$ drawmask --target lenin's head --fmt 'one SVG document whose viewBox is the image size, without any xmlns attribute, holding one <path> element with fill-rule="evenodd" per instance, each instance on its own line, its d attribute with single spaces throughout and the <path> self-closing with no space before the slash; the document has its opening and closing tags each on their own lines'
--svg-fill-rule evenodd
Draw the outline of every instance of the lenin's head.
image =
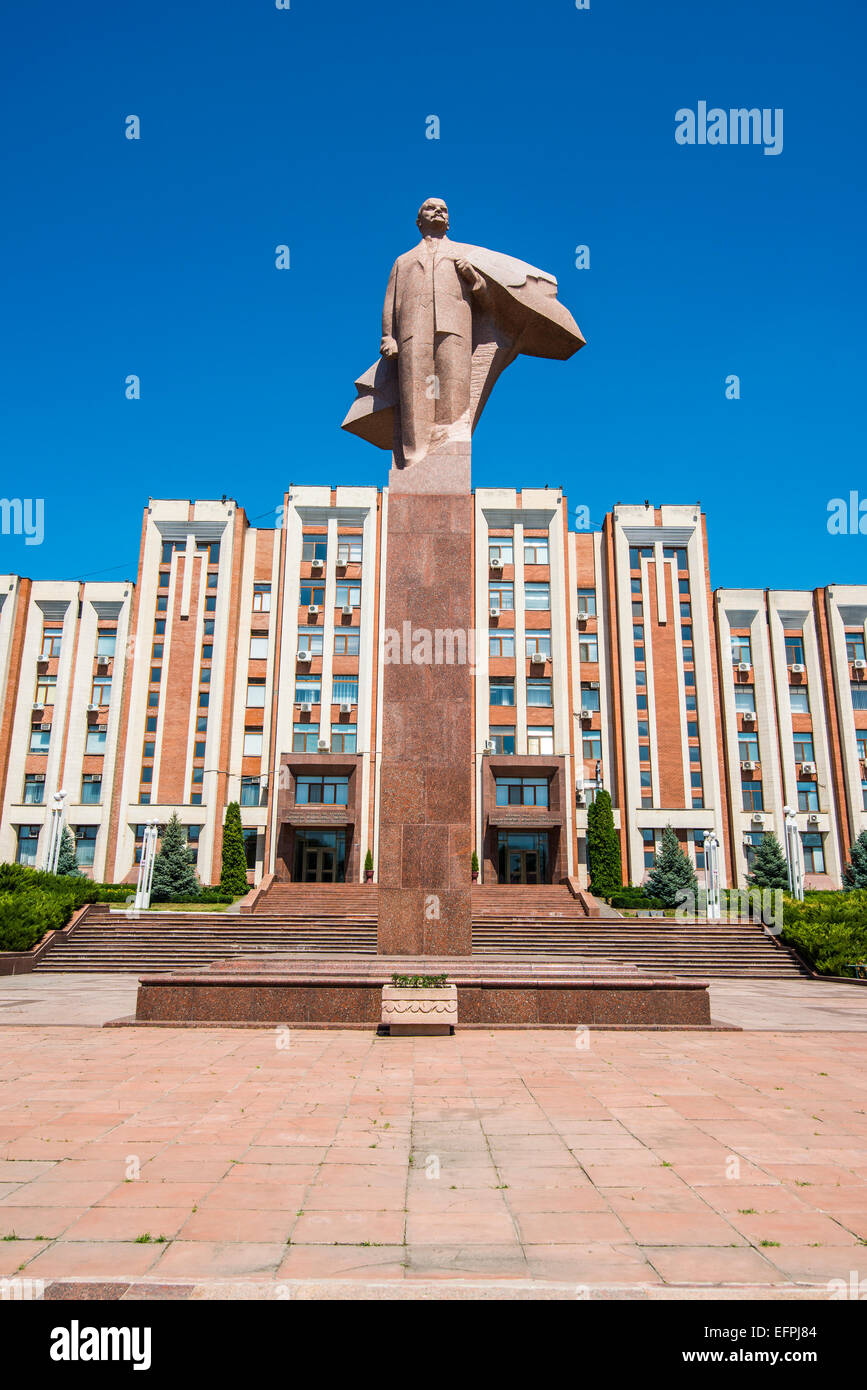
<svg viewBox="0 0 867 1390">
<path fill-rule="evenodd" d="M 447 206 L 444 200 L 437 198 L 427 198 L 420 207 L 417 218 L 417 225 L 422 235 L 442 235 L 449 229 L 449 219 Z"/>
</svg>

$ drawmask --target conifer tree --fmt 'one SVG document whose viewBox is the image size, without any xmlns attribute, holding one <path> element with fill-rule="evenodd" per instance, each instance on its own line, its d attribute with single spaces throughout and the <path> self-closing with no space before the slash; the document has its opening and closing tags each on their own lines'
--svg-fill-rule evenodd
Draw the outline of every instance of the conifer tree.
<svg viewBox="0 0 867 1390">
<path fill-rule="evenodd" d="M 224 891 L 235 896 L 242 896 L 248 892 L 246 853 L 239 805 L 236 801 L 227 806 L 223 833 L 220 886 Z"/>
<path fill-rule="evenodd" d="M 648 895 L 660 901 L 667 907 L 675 907 L 683 903 L 682 893 L 685 889 L 693 894 L 693 905 L 697 900 L 697 880 L 693 864 L 680 845 L 675 832 L 669 824 L 664 830 L 660 849 L 655 858 L 654 865 L 644 886 Z"/>
<path fill-rule="evenodd" d="M 762 837 L 755 851 L 751 875 L 747 876 L 750 886 L 763 889 L 776 889 L 789 890 L 787 861 L 777 838 L 773 832 L 767 832 Z M 865 842 L 865 854 L 867 854 L 867 842 Z"/>
<path fill-rule="evenodd" d="M 83 877 L 77 863 L 75 842 L 69 827 L 64 825 L 62 832 L 60 848 L 56 872 L 58 876 Z"/>
<path fill-rule="evenodd" d="M 867 888 L 867 831 L 862 831 L 855 842 L 850 848 L 850 861 L 847 865 L 844 874 L 844 880 L 847 887 L 857 889 Z"/>
<path fill-rule="evenodd" d="M 604 789 L 598 791 L 594 800 L 588 808 L 587 819 L 587 848 L 590 879 L 590 892 L 597 896 L 608 897 L 622 886 L 622 874 L 619 836 L 614 825 L 611 797 Z"/>
<path fill-rule="evenodd" d="M 190 856 L 185 830 L 174 811 L 163 833 L 160 849 L 155 858 L 154 863 L 151 897 L 156 902 L 180 895 L 194 899 L 199 894 L 200 888 Z"/>
</svg>

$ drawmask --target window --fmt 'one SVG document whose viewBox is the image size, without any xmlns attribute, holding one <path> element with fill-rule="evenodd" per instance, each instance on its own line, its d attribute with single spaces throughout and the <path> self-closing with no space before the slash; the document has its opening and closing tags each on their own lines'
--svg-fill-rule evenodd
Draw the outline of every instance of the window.
<svg viewBox="0 0 867 1390">
<path fill-rule="evenodd" d="M 57 676 L 40 675 L 37 679 L 35 695 L 35 702 L 42 705 L 52 705 L 55 703 Z"/>
<path fill-rule="evenodd" d="M 307 581 L 303 581 L 300 587 L 299 602 L 302 607 L 317 606 L 321 607 L 324 603 L 325 589 L 324 584 L 312 583 Z"/>
<path fill-rule="evenodd" d="M 500 560 L 504 565 L 513 563 L 513 542 L 512 538 L 496 537 L 489 540 L 489 561 Z"/>
<path fill-rule="evenodd" d="M 19 825 L 17 829 L 17 848 L 16 863 L 34 868 L 37 863 L 38 842 L 40 827 L 36 825 Z"/>
<path fill-rule="evenodd" d="M 529 755 L 554 754 L 553 728 L 547 727 L 531 726 L 528 730 L 528 751 Z"/>
<path fill-rule="evenodd" d="M 643 844 L 644 867 L 648 868 L 653 867 L 655 862 L 655 845 L 654 838 L 655 834 L 654 830 L 645 828 L 641 832 Z"/>
<path fill-rule="evenodd" d="M 313 655 L 321 655 L 323 651 L 323 629 L 311 626 L 299 627 L 298 642 L 298 649 L 310 651 Z M 346 629 L 348 633 L 354 629 Z"/>
<path fill-rule="evenodd" d="M 802 832 L 801 836 L 803 852 L 805 873 L 821 874 L 825 872 L 825 864 L 823 846 L 823 837 L 821 833 L 813 832 Z"/>
<path fill-rule="evenodd" d="M 631 593 L 640 595 L 642 591 L 641 579 L 636 577 L 637 578 L 631 578 L 630 585 Z M 579 591 L 580 594 L 583 591 Z"/>
<path fill-rule="evenodd" d="M 689 664 L 694 662 L 694 655 L 693 646 L 690 644 L 684 644 L 682 650 L 682 659 L 685 664 Z"/>
<path fill-rule="evenodd" d="M 547 657 L 551 656 L 551 637 L 550 630 L 536 630 L 526 634 L 525 640 L 526 648 L 526 653 L 528 657 L 535 653 L 541 653 Z"/>
<path fill-rule="evenodd" d="M 146 733 L 155 733 L 157 728 L 157 716 L 146 716 Z"/>
<path fill-rule="evenodd" d="M 264 583 L 254 583 L 253 588 L 253 599 L 252 608 L 254 612 L 269 612 L 271 605 L 271 588 L 270 584 Z"/>
<path fill-rule="evenodd" d="M 98 630 L 96 653 L 98 657 L 105 657 L 110 658 L 114 657 L 116 649 L 116 641 L 117 635 L 116 630 L 110 629 Z"/>
<path fill-rule="evenodd" d="M 800 664 L 804 664 L 804 649 L 803 638 L 799 636 L 793 636 L 785 635 L 785 641 L 786 661 L 787 665 Z"/>
<path fill-rule="evenodd" d="M 810 710 L 809 702 L 808 689 L 805 685 L 789 687 L 790 706 L 792 713 L 800 713 L 809 714 Z"/>
<path fill-rule="evenodd" d="M 489 741 L 493 743 L 495 752 L 502 754 L 515 754 L 515 727 L 496 726 L 489 731 Z"/>
<path fill-rule="evenodd" d="M 165 619 L 156 619 L 154 626 L 154 632 L 156 636 L 161 636 L 165 634 Z"/>
<path fill-rule="evenodd" d="M 579 641 L 579 662 L 594 663 L 598 662 L 598 641 L 596 635 L 583 635 Z"/>
<path fill-rule="evenodd" d="M 582 752 L 584 760 L 597 760 L 601 758 L 602 747 L 601 742 L 601 731 L 585 729 L 582 734 Z"/>
<path fill-rule="evenodd" d="M 192 783 L 195 785 L 199 785 L 203 783 L 204 775 L 204 769 L 200 767 L 194 767 L 192 771 Z"/>
<path fill-rule="evenodd" d="M 164 652 L 164 644 L 154 642 L 152 648 L 152 659 L 162 659 Z"/>
<path fill-rule="evenodd" d="M 109 677 L 103 678 L 96 676 L 93 681 L 91 699 L 91 703 L 100 706 L 109 706 L 111 697 L 111 680 Z"/>
<path fill-rule="evenodd" d="M 95 846 L 98 828 L 94 825 L 74 827 L 76 862 L 79 867 L 90 867 L 94 864 Z"/>
<path fill-rule="evenodd" d="M 858 759 L 867 759 L 867 732 L 856 732 L 856 748 Z"/>
<path fill-rule="evenodd" d="M 340 704 L 345 703 L 356 705 L 358 701 L 358 677 L 334 677 L 332 695 L 332 702 Z"/>
<path fill-rule="evenodd" d="M 363 538 L 359 536 L 338 537 L 337 560 L 338 565 L 353 563 L 361 563 L 363 556 Z"/>
<path fill-rule="evenodd" d="M 582 682 L 580 689 L 581 691 L 580 708 L 595 711 L 600 711 L 600 695 L 598 683 L 592 682 Z"/>
<path fill-rule="evenodd" d="M 158 594 L 156 602 L 156 611 L 164 614 L 167 610 L 168 604 L 168 596 L 163 594 Z"/>
<path fill-rule="evenodd" d="M 692 789 L 699 789 L 702 785 L 702 775 L 700 771 L 692 771 L 690 775 L 690 784 Z"/>
<path fill-rule="evenodd" d="M 865 641 L 863 631 L 846 631 L 846 639 L 847 661 L 865 660 Z"/>
<path fill-rule="evenodd" d="M 636 547 L 634 546 L 629 548 L 629 556 L 630 570 L 636 570 L 640 568 L 640 563 L 641 559 L 653 559 L 654 553 L 652 546 Z"/>
<path fill-rule="evenodd" d="M 806 780 L 798 780 L 797 787 L 798 810 L 803 811 L 819 811 L 818 787 L 814 781 Z"/>
<path fill-rule="evenodd" d="M 203 635 L 207 637 L 214 635 L 215 625 L 215 621 L 212 619 L 205 619 L 203 622 Z"/>
<path fill-rule="evenodd" d="M 794 757 L 796 762 L 814 761 L 813 740 L 812 734 L 800 733 L 796 732 L 793 737 Z"/>
<path fill-rule="evenodd" d="M 701 749 L 697 744 L 689 746 L 689 759 L 691 763 L 700 764 L 701 762 Z M 757 755 L 758 749 L 757 744 L 756 742 L 755 751 Z"/>
<path fill-rule="evenodd" d="M 321 775 L 296 775 L 296 804 L 348 805 L 349 778 L 345 775 L 325 774 Z"/>
<path fill-rule="evenodd" d="M 489 581 L 489 606 L 498 608 L 502 610 L 514 610 L 514 587 L 512 583 L 505 583 L 501 581 Z"/>
<path fill-rule="evenodd" d="M 358 655 L 360 649 L 359 640 L 360 632 L 358 627 L 335 628 L 334 639 L 334 654 Z"/>
<path fill-rule="evenodd" d="M 148 707 L 157 707 L 159 704 L 159 691 L 150 691 L 148 694 L 147 703 Z"/>
<path fill-rule="evenodd" d="M 756 734 L 741 730 L 738 737 L 738 756 L 741 761 L 759 761 L 759 750 L 758 737 Z"/>
<path fill-rule="evenodd" d="M 685 686 L 695 686 L 696 682 L 695 671 L 691 669 L 684 671 L 684 675 L 683 677 Z"/>
<path fill-rule="evenodd" d="M 577 594 L 577 610 L 579 614 L 583 614 L 587 616 L 595 616 L 597 612 L 596 599 L 596 593 L 594 589 L 578 589 Z M 640 581 L 638 581 L 638 592 L 640 592 Z"/>
<path fill-rule="evenodd" d="M 218 586 L 219 576 L 217 572 L 213 572 L 207 574 L 207 590 L 216 590 Z"/>
<path fill-rule="evenodd" d="M 687 734 L 688 738 L 698 738 L 698 723 L 695 721 L 688 721 L 687 726 Z"/>
<path fill-rule="evenodd" d="M 158 684 L 161 680 L 161 666 L 152 666 L 150 672 L 150 684 Z"/>
<path fill-rule="evenodd" d="M 194 759 L 204 759 L 206 746 L 205 741 L 194 743 Z M 150 756 L 153 756 L 154 744 L 145 744 L 145 751 L 147 754 L 150 749 Z"/>
<path fill-rule="evenodd" d="M 101 800 L 101 788 L 102 778 L 101 774 L 84 774 L 82 778 L 81 793 L 81 804 L 99 804 Z"/>
<path fill-rule="evenodd" d="M 163 540 L 161 550 L 161 563 L 166 564 L 170 564 L 174 550 L 184 550 L 186 547 L 186 541 L 177 540 L 175 541 L 167 541 Z"/>
<path fill-rule="evenodd" d="M 687 712 L 696 711 L 696 695 L 687 693 L 685 696 L 685 708 Z"/>
<path fill-rule="evenodd" d="M 633 641 L 639 644 L 643 644 L 644 640 L 644 628 L 643 623 L 633 623 Z"/>
<path fill-rule="evenodd" d="M 198 707 L 209 707 L 209 692 L 200 690 L 198 693 Z"/>
<path fill-rule="evenodd" d="M 763 794 L 761 781 L 753 780 L 742 780 L 743 811 L 763 811 Z"/>
<path fill-rule="evenodd" d="M 867 684 L 860 683 L 855 685 L 854 683 L 850 686 L 853 710 L 867 710 Z"/>
<path fill-rule="evenodd" d="M 32 805 L 43 804 L 44 798 L 44 791 L 45 775 L 40 773 L 25 773 L 23 796 L 23 803 Z"/>
<path fill-rule="evenodd" d="M 196 544 L 197 552 L 207 552 L 208 556 L 208 564 L 215 565 L 219 562 L 220 546 L 220 541 L 213 542 L 201 541 Z"/>
<path fill-rule="evenodd" d="M 552 708 L 552 691 L 551 680 L 546 678 L 529 678 L 527 682 L 527 706 L 545 707 Z"/>
<path fill-rule="evenodd" d="M 496 802 L 497 806 L 518 805 L 548 807 L 549 801 L 548 778 L 526 777 L 496 777 Z"/>
<path fill-rule="evenodd" d="M 251 635 L 250 641 L 249 658 L 255 660 L 266 659 L 268 655 L 268 638 L 264 636 Z"/>
<path fill-rule="evenodd" d="M 141 769 L 140 782 L 144 784 L 151 784 L 153 781 L 153 766 L 148 764 L 149 765 L 143 765 Z"/>
<path fill-rule="evenodd" d="M 547 539 L 530 538 L 524 542 L 524 565 L 547 565 L 549 561 L 549 552 Z"/>
<path fill-rule="evenodd" d="M 42 645 L 40 653 L 42 657 L 50 658 L 59 656 L 61 647 L 62 635 L 62 625 L 50 625 L 46 624 L 43 629 Z"/>
<path fill-rule="evenodd" d="M 85 750 L 87 754 L 104 754 L 106 742 L 106 730 L 103 728 L 88 728 L 86 738 L 86 743 Z"/>
<path fill-rule="evenodd" d="M 302 538 L 302 562 L 311 562 L 315 559 L 325 561 L 327 557 L 327 536 L 310 536 Z"/>
<path fill-rule="evenodd" d="M 490 678 L 490 693 L 489 702 L 491 706 L 514 706 L 515 702 L 514 681 L 511 677 Z"/>
<path fill-rule="evenodd" d="M 684 643 L 692 643 L 693 639 L 693 632 L 692 625 L 683 624 L 681 628 L 681 638 Z"/>
<path fill-rule="evenodd" d="M 755 691 L 753 685 L 747 685 L 741 686 L 735 686 L 734 696 L 735 706 L 736 712 L 750 712 L 755 713 L 756 708 L 755 703 Z"/>
<path fill-rule="evenodd" d="M 867 781 L 862 780 L 861 786 L 862 790 L 862 809 L 867 810 Z"/>
<path fill-rule="evenodd" d="M 745 832 L 743 846 L 748 870 L 752 873 L 755 863 L 756 852 L 763 840 L 765 832 L 759 831 L 754 832 Z"/>
<path fill-rule="evenodd" d="M 528 611 L 550 610 L 550 587 L 548 583 L 534 582 L 525 584 L 525 606 Z"/>
<path fill-rule="evenodd" d="M 634 658 L 637 663 L 645 663 L 645 651 L 644 646 L 636 645 L 634 649 Z"/>
<path fill-rule="evenodd" d="M 354 753 L 356 749 L 357 737 L 357 726 L 353 723 L 343 723 L 331 725 L 331 751 L 336 752 Z"/>
<path fill-rule="evenodd" d="M 49 748 L 50 736 L 50 727 L 45 728 L 33 727 L 30 733 L 29 752 L 34 753 L 47 753 Z"/>
<path fill-rule="evenodd" d="M 515 657 L 515 643 L 514 632 L 490 632 L 489 637 L 489 656 Z"/>
<path fill-rule="evenodd" d="M 704 831 L 700 829 L 692 831 L 692 836 L 694 848 L 694 857 L 696 868 L 701 869 L 705 868 Z"/>
<path fill-rule="evenodd" d="M 296 679 L 295 702 L 317 704 L 321 702 L 321 678 L 317 676 L 299 677 Z"/>
<path fill-rule="evenodd" d="M 357 582 L 339 582 L 336 586 L 336 593 L 335 602 L 338 607 L 349 606 L 355 608 L 361 605 L 361 585 Z"/>
<path fill-rule="evenodd" d="M 263 733 L 261 729 L 245 729 L 244 733 L 243 748 L 243 756 L 261 756 L 263 748 Z"/>
<path fill-rule="evenodd" d="M 259 778 L 250 776 L 242 776 L 241 783 L 240 805 L 243 807 L 258 807 L 260 803 L 260 797 L 261 791 Z"/>
<path fill-rule="evenodd" d="M 293 730 L 293 742 L 292 747 L 294 752 L 316 752 L 319 736 L 319 724 L 295 724 Z"/>
<path fill-rule="evenodd" d="M 198 716 L 196 720 L 196 732 L 199 733 L 206 732 L 207 728 L 207 716 Z M 157 721 L 153 720 L 153 728 L 155 731 Z M 151 722 L 149 719 L 148 724 L 150 728 Z"/>
<path fill-rule="evenodd" d="M 250 681 L 247 686 L 246 704 L 248 708 L 265 708 L 265 681 Z"/>
</svg>

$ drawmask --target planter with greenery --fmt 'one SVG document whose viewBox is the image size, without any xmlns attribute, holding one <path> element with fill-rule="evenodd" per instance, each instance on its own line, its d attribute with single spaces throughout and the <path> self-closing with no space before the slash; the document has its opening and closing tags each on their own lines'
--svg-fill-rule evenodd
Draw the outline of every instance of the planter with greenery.
<svg viewBox="0 0 867 1390">
<path fill-rule="evenodd" d="M 364 867 L 364 876 L 365 882 L 372 882 L 374 873 L 374 865 L 372 851 L 368 849 L 365 856 Z"/>
<path fill-rule="evenodd" d="M 391 1036 L 430 1035 L 448 1035 L 457 1023 L 457 990 L 455 984 L 448 985 L 446 975 L 407 975 L 393 974 L 391 984 L 382 987 L 381 1023 L 388 1028 Z"/>
<path fill-rule="evenodd" d="M 474 850 L 471 856 L 471 876 L 472 882 L 477 882 L 479 875 L 479 859 L 476 851 Z"/>
</svg>

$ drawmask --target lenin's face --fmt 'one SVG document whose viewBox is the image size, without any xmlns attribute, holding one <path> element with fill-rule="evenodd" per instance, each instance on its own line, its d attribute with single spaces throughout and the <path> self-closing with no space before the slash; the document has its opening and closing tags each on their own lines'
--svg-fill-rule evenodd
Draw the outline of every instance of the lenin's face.
<svg viewBox="0 0 867 1390">
<path fill-rule="evenodd" d="M 448 210 L 445 201 L 437 198 L 430 198 L 425 201 L 419 211 L 417 223 L 422 235 L 434 233 L 442 233 L 448 229 L 449 223 Z"/>
</svg>

